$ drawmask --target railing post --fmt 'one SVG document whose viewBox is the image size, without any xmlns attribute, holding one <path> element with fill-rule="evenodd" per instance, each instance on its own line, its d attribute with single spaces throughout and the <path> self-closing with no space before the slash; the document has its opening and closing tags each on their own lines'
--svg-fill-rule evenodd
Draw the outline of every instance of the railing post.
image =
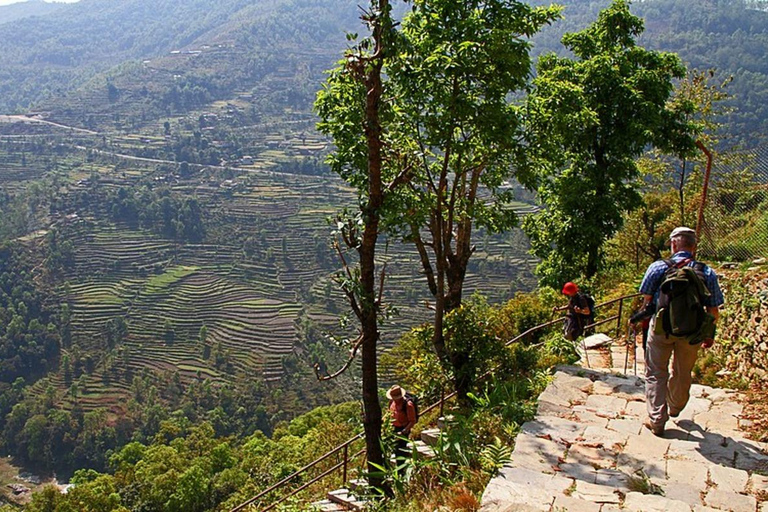
<svg viewBox="0 0 768 512">
<path fill-rule="evenodd" d="M 348 454 L 348 444 L 345 444 L 343 450 L 343 480 L 342 485 L 345 485 L 347 482 L 347 476 Z"/>
<path fill-rule="evenodd" d="M 617 321 L 616 336 L 617 340 L 621 335 L 622 320 L 623 306 L 624 299 L 623 296 L 619 302 L 619 308 Z"/>
</svg>

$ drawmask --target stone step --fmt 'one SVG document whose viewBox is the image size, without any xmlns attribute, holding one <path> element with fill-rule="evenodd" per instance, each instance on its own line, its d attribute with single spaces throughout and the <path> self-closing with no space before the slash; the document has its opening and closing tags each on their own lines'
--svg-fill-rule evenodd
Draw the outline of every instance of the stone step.
<svg viewBox="0 0 768 512">
<path fill-rule="evenodd" d="M 343 507 L 347 510 L 359 511 L 363 510 L 366 502 L 356 497 L 348 488 L 341 488 L 329 492 L 327 495 L 327 499 Z"/>
<path fill-rule="evenodd" d="M 592 349 L 604 346 L 612 343 L 613 339 L 609 336 L 603 333 L 597 333 L 583 338 L 583 346 L 587 349 Z"/>
<path fill-rule="evenodd" d="M 415 446 L 417 455 L 419 458 L 426 459 L 431 459 L 436 457 L 436 453 L 433 448 L 426 443 L 422 441 L 413 441 L 413 445 Z"/>
<path fill-rule="evenodd" d="M 314 512 L 346 512 L 348 509 L 343 506 L 332 501 L 328 499 L 318 501 L 311 504 L 311 510 Z"/>
<path fill-rule="evenodd" d="M 428 445 L 433 447 L 437 445 L 440 439 L 442 430 L 436 427 L 435 429 L 427 429 L 422 431 L 420 435 L 421 440 Z"/>
<path fill-rule="evenodd" d="M 451 423 L 454 419 L 455 418 L 451 415 L 447 415 L 443 417 L 439 417 L 437 421 L 437 428 L 441 430 L 445 430 L 447 425 Z"/>
<path fill-rule="evenodd" d="M 367 492 L 368 488 L 368 483 L 366 479 L 353 479 L 347 482 L 347 487 L 354 493 L 358 495 L 363 495 Z"/>
</svg>

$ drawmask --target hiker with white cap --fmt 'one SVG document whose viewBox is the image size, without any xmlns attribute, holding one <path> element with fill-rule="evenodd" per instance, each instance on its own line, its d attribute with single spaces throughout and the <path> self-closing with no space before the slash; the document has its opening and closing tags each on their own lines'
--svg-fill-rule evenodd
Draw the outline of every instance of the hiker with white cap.
<svg viewBox="0 0 768 512">
<path fill-rule="evenodd" d="M 394 431 L 396 435 L 395 448 L 396 457 L 407 457 L 408 453 L 407 444 L 407 438 L 417 421 L 417 415 L 416 406 L 413 400 L 408 397 L 404 389 L 397 385 L 393 385 L 385 394 L 390 401 L 389 410 L 391 414 Z"/>
<path fill-rule="evenodd" d="M 714 344 L 715 324 L 719 315 L 719 307 L 725 302 L 715 272 L 708 266 L 694 259 L 697 241 L 695 231 L 687 227 L 677 227 L 670 233 L 671 258 L 654 262 L 648 267 L 639 290 L 644 299 L 644 308 L 649 306 L 655 313 L 651 319 L 645 356 L 646 370 L 646 396 L 648 417 L 643 425 L 658 436 L 663 436 L 665 425 L 670 416 L 677 417 L 688 402 L 692 380 L 691 373 L 700 348 L 709 348 Z M 672 369 L 670 374 L 669 363 L 672 357 Z"/>
</svg>

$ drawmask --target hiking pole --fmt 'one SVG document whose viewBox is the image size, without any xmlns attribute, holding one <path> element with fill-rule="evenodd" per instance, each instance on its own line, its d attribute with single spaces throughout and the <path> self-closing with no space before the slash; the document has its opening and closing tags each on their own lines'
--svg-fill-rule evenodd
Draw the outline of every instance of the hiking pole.
<svg viewBox="0 0 768 512">
<path fill-rule="evenodd" d="M 624 374 L 626 375 L 628 367 L 629 348 L 630 332 L 632 328 L 631 325 L 633 324 L 629 323 L 628 322 L 627 327 L 625 341 L 625 355 Z"/>
<path fill-rule="evenodd" d="M 634 372 L 635 378 L 637 375 L 637 345 L 636 341 L 637 337 L 637 326 L 633 324 L 632 333 L 633 358 L 634 366 Z"/>
<path fill-rule="evenodd" d="M 635 329 L 635 330 L 632 334 L 632 355 L 635 359 L 635 377 L 637 377 L 637 329 Z"/>
</svg>

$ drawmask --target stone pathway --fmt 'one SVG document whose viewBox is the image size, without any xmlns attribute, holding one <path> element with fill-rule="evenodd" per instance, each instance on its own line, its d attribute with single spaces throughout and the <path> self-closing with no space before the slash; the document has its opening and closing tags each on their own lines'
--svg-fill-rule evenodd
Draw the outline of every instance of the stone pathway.
<svg viewBox="0 0 768 512">
<path fill-rule="evenodd" d="M 578 367 L 562 367 L 541 396 L 535 420 L 524 424 L 516 441 L 512 459 L 489 484 L 483 495 L 481 511 L 659 512 L 663 511 L 700 512 L 719 510 L 739 512 L 768 512 L 768 445 L 745 439 L 739 429 L 741 409 L 736 392 L 693 385 L 691 401 L 679 417 L 668 423 L 664 438 L 657 438 L 641 425 L 645 415 L 644 380 L 629 371 L 630 377 L 617 376 L 609 369 L 586 369 Z M 619 366 L 614 357 L 601 358 L 607 365 L 624 367 L 624 352 Z M 591 350 L 590 361 L 598 361 Z M 638 363 L 638 376 L 643 374 Z"/>
</svg>

